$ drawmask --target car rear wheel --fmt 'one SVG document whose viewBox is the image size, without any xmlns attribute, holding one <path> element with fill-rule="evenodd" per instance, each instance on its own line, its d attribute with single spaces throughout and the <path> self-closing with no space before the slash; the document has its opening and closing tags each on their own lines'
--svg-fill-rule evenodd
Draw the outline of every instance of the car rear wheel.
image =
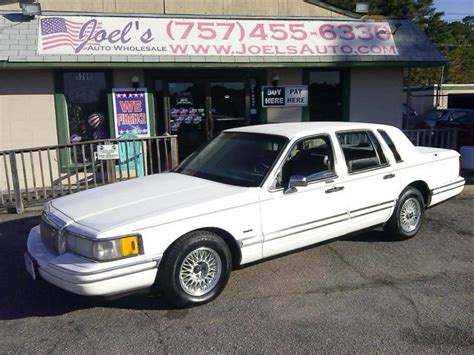
<svg viewBox="0 0 474 355">
<path fill-rule="evenodd" d="M 216 298 L 223 290 L 229 278 L 232 266 L 231 254 L 227 245 L 222 238 L 213 233 L 205 231 L 196 231 L 186 235 L 173 244 L 165 254 L 159 267 L 158 287 L 165 299 L 170 303 L 180 307 L 191 307 L 209 302 Z"/>
<path fill-rule="evenodd" d="M 384 227 L 384 230 L 395 239 L 404 240 L 414 237 L 420 229 L 423 221 L 425 208 L 423 196 L 417 189 L 408 186 L 401 194 L 398 201 L 392 216 L 391 217 Z"/>
</svg>

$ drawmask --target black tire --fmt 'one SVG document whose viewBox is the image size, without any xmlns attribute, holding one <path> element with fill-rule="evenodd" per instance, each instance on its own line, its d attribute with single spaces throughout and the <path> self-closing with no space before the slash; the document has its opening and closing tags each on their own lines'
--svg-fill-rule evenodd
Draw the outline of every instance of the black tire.
<svg viewBox="0 0 474 355">
<path fill-rule="evenodd" d="M 157 282 L 158 289 L 167 302 L 178 307 L 190 307 L 200 305 L 212 301 L 221 293 L 228 281 L 232 267 L 232 259 L 230 251 L 224 240 L 214 233 L 203 231 L 194 231 L 177 240 L 165 253 L 159 267 Z M 193 289 L 191 283 L 200 281 L 204 286 Z M 199 263 L 199 257 L 205 257 L 209 260 L 203 260 Z M 207 282 L 207 277 L 212 280 Z"/>
<path fill-rule="evenodd" d="M 425 208 L 424 199 L 421 193 L 416 189 L 412 187 L 407 187 L 400 195 L 397 204 L 391 217 L 384 227 L 384 231 L 391 236 L 391 238 L 398 240 L 406 240 L 415 236 L 420 229 L 424 218 Z M 407 211 L 410 218 L 408 222 L 403 223 L 402 220 L 407 221 Z M 410 208 L 413 207 L 413 215 L 410 215 Z M 419 217 L 416 217 L 417 213 L 416 209 L 419 208 Z"/>
</svg>

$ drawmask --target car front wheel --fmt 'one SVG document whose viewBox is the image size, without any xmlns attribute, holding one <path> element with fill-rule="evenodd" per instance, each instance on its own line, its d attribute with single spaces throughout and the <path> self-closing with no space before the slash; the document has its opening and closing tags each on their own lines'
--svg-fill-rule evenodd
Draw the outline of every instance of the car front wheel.
<svg viewBox="0 0 474 355">
<path fill-rule="evenodd" d="M 168 302 L 180 307 L 187 307 L 199 305 L 212 301 L 222 292 L 229 278 L 232 266 L 231 254 L 227 245 L 222 238 L 213 233 L 205 231 L 196 231 L 185 235 L 172 245 L 165 254 L 159 268 L 158 286 L 162 294 Z"/>
<path fill-rule="evenodd" d="M 425 209 L 423 196 L 421 194 L 416 188 L 409 187 L 403 191 L 400 196 L 394 211 L 390 219 L 386 224 L 384 228 L 386 232 L 396 239 L 403 240 L 414 237 L 418 232 L 421 227 L 424 217 L 424 213 Z"/>
</svg>

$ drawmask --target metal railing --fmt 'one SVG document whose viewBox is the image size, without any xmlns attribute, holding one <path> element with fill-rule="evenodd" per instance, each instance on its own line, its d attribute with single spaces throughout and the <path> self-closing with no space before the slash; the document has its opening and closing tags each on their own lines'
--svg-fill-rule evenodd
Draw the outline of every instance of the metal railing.
<svg viewBox="0 0 474 355">
<path fill-rule="evenodd" d="M 73 144 L 59 145 L 4 151 L 0 151 L 0 209 L 16 209 L 16 213 L 22 213 L 25 207 L 43 203 L 50 199 L 95 187 L 161 172 L 175 167 L 178 163 L 178 149 L 176 136 L 159 136 L 147 138 L 117 139 L 100 140 Z M 111 160 L 97 160 L 97 147 L 103 144 L 118 144 L 119 159 Z"/>
<path fill-rule="evenodd" d="M 454 128 L 445 128 L 443 129 L 421 129 L 405 130 L 403 131 L 405 134 L 415 146 L 423 146 L 440 148 L 453 149 L 458 149 L 457 142 L 458 130 Z"/>
</svg>

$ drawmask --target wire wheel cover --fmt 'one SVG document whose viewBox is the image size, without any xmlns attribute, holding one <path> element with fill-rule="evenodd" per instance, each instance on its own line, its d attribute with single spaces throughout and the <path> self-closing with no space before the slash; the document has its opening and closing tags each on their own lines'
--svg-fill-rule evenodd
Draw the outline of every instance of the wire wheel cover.
<svg viewBox="0 0 474 355">
<path fill-rule="evenodd" d="M 221 259 L 217 252 L 212 249 L 206 247 L 202 247 L 192 251 L 186 256 L 181 265 L 179 273 L 179 279 L 182 289 L 188 294 L 192 296 L 201 296 L 207 294 L 216 287 L 220 278 L 222 271 L 222 264 Z"/>
<path fill-rule="evenodd" d="M 400 225 L 404 232 L 410 233 L 414 231 L 418 226 L 420 222 L 421 212 L 421 207 L 420 203 L 417 199 L 412 197 L 406 200 L 402 206 L 400 213 Z"/>
</svg>

